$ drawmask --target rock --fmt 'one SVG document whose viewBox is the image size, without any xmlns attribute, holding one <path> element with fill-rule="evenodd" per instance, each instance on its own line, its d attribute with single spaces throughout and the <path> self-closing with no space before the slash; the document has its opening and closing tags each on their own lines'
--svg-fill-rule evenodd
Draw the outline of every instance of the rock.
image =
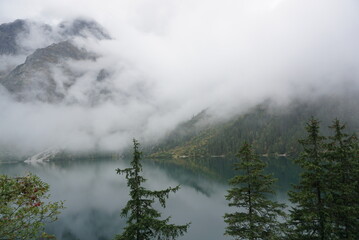
<svg viewBox="0 0 359 240">
<path fill-rule="evenodd" d="M 1 24 L 0 27 L 0 55 L 13 55 L 18 54 L 21 49 L 21 47 L 17 42 L 17 38 L 18 34 L 24 32 L 29 31 L 28 27 L 25 20 L 16 20 L 16 21 L 9 23 Z"/>
<path fill-rule="evenodd" d="M 45 48 L 39 49 L 29 56 L 24 63 L 18 66 L 5 77 L 1 80 L 1 84 L 20 101 L 27 101 L 38 100 L 52 103 L 61 101 L 64 97 L 65 92 L 68 87 L 71 86 L 71 82 L 75 81 L 76 76 L 69 68 L 67 62 L 69 60 L 73 60 L 77 61 L 82 60 L 90 60 L 94 61 L 96 59 L 96 55 L 83 49 L 80 49 L 74 45 L 69 41 L 65 41 L 59 43 L 53 44 Z M 56 81 L 56 76 L 51 69 L 55 66 L 62 71 L 62 75 L 69 79 L 63 86 L 59 86 L 59 81 Z"/>
<path fill-rule="evenodd" d="M 59 25 L 61 34 L 66 38 L 71 38 L 75 36 L 80 36 L 85 38 L 89 37 L 93 37 L 99 40 L 107 39 L 111 39 L 110 35 L 107 33 L 105 29 L 100 26 L 97 22 L 91 20 L 79 19 L 75 19 L 74 21 L 68 22 L 63 22 Z"/>
<path fill-rule="evenodd" d="M 55 158 L 56 156 L 60 151 L 61 150 L 55 149 L 48 149 L 44 151 L 34 155 L 31 157 L 30 157 L 23 162 L 28 163 L 40 163 L 45 161 L 49 161 Z"/>
</svg>

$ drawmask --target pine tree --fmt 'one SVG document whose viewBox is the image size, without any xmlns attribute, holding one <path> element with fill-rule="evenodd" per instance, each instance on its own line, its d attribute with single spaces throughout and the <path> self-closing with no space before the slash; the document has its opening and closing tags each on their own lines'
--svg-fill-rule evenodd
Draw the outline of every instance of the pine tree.
<svg viewBox="0 0 359 240">
<path fill-rule="evenodd" d="M 291 210 L 291 218 L 289 224 L 292 231 L 289 239 L 329 240 L 329 233 L 331 232 L 326 203 L 327 199 L 326 199 L 328 191 L 327 186 L 328 162 L 325 157 L 326 148 L 325 143 L 326 137 L 319 135 L 319 121 L 312 117 L 306 125 L 307 137 L 299 141 L 303 148 L 303 150 L 296 162 L 302 169 L 301 179 L 299 184 L 295 186 L 296 191 L 290 191 L 289 193 L 290 201 L 295 204 Z"/>
<path fill-rule="evenodd" d="M 180 225 L 169 224 L 170 217 L 160 221 L 161 213 L 154 209 L 152 205 L 157 198 L 162 207 L 166 207 L 166 200 L 171 192 L 174 193 L 179 190 L 179 186 L 172 188 L 171 187 L 160 191 L 152 191 L 148 190 L 141 185 L 147 180 L 141 176 L 142 166 L 140 162 L 142 153 L 139 150 L 139 144 L 135 139 L 133 140 L 134 146 L 133 159 L 131 162 L 132 167 L 124 169 L 116 169 L 118 174 L 125 174 L 127 180 L 127 184 L 130 189 L 130 199 L 122 210 L 121 215 L 128 218 L 126 226 L 123 233 L 116 236 L 116 240 L 145 240 L 156 239 L 160 240 L 171 239 L 175 239 L 179 236 L 183 235 L 187 230 L 190 224 Z"/>
<path fill-rule="evenodd" d="M 233 213 L 226 213 L 224 217 L 225 221 L 228 225 L 225 234 L 232 236 L 236 239 L 242 239 L 255 240 L 264 239 L 268 240 L 275 239 L 280 239 L 282 235 L 281 230 L 281 225 L 278 220 L 279 216 L 284 217 L 283 205 L 267 199 L 267 194 L 273 194 L 272 185 L 275 179 L 270 175 L 265 175 L 263 171 L 266 165 L 253 152 L 251 145 L 245 143 L 241 148 L 237 156 L 241 160 L 235 164 L 235 169 L 240 171 L 240 175 L 234 177 L 228 182 L 235 187 L 228 191 L 228 195 L 226 195 L 226 199 L 230 201 L 229 206 L 238 208 L 238 211 Z"/>
<path fill-rule="evenodd" d="M 330 162 L 330 168 L 328 172 L 329 194 L 328 206 L 329 216 L 331 220 L 333 228 L 333 231 L 331 239 L 352 239 L 350 240 L 359 239 L 359 165 L 358 140 L 355 135 L 349 135 L 343 132 L 345 128 L 345 124 L 341 124 L 339 120 L 335 120 L 330 127 L 334 132 L 333 136 L 329 137 L 327 156 Z"/>
</svg>

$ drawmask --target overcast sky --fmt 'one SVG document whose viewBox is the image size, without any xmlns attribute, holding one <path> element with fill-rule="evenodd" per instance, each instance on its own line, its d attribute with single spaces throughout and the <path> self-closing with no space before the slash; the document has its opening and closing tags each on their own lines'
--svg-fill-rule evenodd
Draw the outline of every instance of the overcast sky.
<svg viewBox="0 0 359 240">
<path fill-rule="evenodd" d="M 116 66 L 115 62 L 119 59 L 124 59 L 133 66 L 132 71 L 137 78 L 145 79 L 147 85 L 151 90 L 150 105 L 135 104 L 127 107 L 125 112 L 133 112 L 122 128 L 141 128 L 147 137 L 157 132 L 160 127 L 171 129 L 178 122 L 189 118 L 201 110 L 209 107 L 219 114 L 237 113 L 269 99 L 280 104 L 286 104 L 292 99 L 300 97 L 305 99 L 336 92 L 345 92 L 358 87 L 359 63 L 359 1 L 355 0 L 103 0 L 99 1 L 83 0 L 0 0 L 0 22 L 9 22 L 19 18 L 24 18 L 53 24 L 79 17 L 91 18 L 102 24 L 115 39 L 92 47 L 103 53 L 109 60 L 104 62 Z M 146 123 L 138 121 L 138 126 L 130 121 L 139 112 L 145 112 Z M 126 137 L 137 134 L 130 131 Z M 46 114 L 45 110 L 38 115 Z M 98 111 L 106 111 L 105 107 Z M 121 115 L 115 121 L 121 119 Z"/>
</svg>

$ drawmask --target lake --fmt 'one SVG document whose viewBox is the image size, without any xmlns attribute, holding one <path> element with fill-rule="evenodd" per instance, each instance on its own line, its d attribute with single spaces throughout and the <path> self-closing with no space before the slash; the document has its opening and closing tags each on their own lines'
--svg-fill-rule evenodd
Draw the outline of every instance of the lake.
<svg viewBox="0 0 359 240">
<path fill-rule="evenodd" d="M 125 224 L 125 219 L 120 217 L 120 212 L 129 198 L 127 184 L 124 176 L 116 174 L 115 169 L 129 167 L 129 160 L 119 159 L 100 159 L 96 160 L 57 161 L 33 164 L 19 163 L 0 164 L 0 174 L 23 175 L 30 171 L 35 174 L 50 185 L 51 200 L 55 201 L 64 200 L 66 208 L 61 214 L 58 221 L 48 224 L 47 231 L 53 234 L 60 240 L 103 240 L 112 239 L 116 234 L 121 232 Z M 223 214 L 235 210 L 228 207 L 225 196 L 229 187 L 226 181 L 236 173 L 232 170 L 233 160 L 218 158 L 206 159 L 192 160 L 186 159 L 161 161 L 143 160 L 143 175 L 147 180 L 144 185 L 151 190 L 160 190 L 172 186 L 181 185 L 181 189 L 176 193 L 170 195 L 165 209 L 161 208 L 158 203 L 156 208 L 161 212 L 163 218 L 172 216 L 171 223 L 179 224 L 192 223 L 186 235 L 178 239 L 185 240 L 210 240 L 227 239 L 223 234 L 226 225 L 223 220 Z M 282 158 L 271 159 L 266 171 L 274 174 L 278 181 L 275 187 L 277 194 L 274 198 L 278 201 L 287 203 L 287 192 L 291 185 L 297 181 L 298 170 L 288 159 Z"/>
</svg>

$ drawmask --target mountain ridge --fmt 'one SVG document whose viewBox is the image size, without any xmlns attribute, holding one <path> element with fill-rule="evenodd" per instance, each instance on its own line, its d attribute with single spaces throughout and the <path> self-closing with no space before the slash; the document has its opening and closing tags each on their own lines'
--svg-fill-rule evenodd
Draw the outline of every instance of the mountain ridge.
<svg viewBox="0 0 359 240">
<path fill-rule="evenodd" d="M 83 47 L 78 47 L 74 40 L 78 38 L 102 40 L 111 39 L 111 37 L 104 28 L 94 21 L 79 18 L 71 21 L 66 21 L 62 22 L 56 26 L 51 26 L 47 24 L 26 20 L 19 19 L 9 23 L 0 24 L 0 57 L 26 55 L 25 61 L 17 65 L 9 66 L 5 69 L 0 69 L 0 83 L 10 94 L 15 100 L 24 102 L 33 101 L 38 101 L 50 103 L 59 103 L 64 101 L 68 90 L 84 73 L 79 73 L 72 71 L 70 66 L 72 62 L 87 61 L 96 61 L 100 54 L 89 51 Z M 29 48 L 26 37 L 31 35 L 31 32 L 39 33 L 41 38 L 45 38 L 41 47 Z M 109 75 L 106 69 L 99 69 L 97 77 L 98 81 L 103 81 Z"/>
<path fill-rule="evenodd" d="M 73 60 L 77 61 L 84 60 L 96 61 L 96 54 L 87 52 L 85 49 L 80 49 L 69 41 L 62 41 L 64 42 L 54 43 L 45 48 L 38 49 L 32 54 L 28 56 L 23 64 L 19 65 L 6 76 L 0 80 L 0 82 L 10 93 L 14 95 L 17 100 L 24 101 L 38 100 L 52 103 L 61 101 L 64 97 L 64 92 L 60 92 L 51 70 L 51 66 L 56 66 L 62 70 L 64 74 L 75 81 L 76 76 L 68 69 L 66 62 L 68 60 Z M 66 87 L 65 83 L 62 88 L 67 89 L 72 83 L 68 82 Z"/>
</svg>

